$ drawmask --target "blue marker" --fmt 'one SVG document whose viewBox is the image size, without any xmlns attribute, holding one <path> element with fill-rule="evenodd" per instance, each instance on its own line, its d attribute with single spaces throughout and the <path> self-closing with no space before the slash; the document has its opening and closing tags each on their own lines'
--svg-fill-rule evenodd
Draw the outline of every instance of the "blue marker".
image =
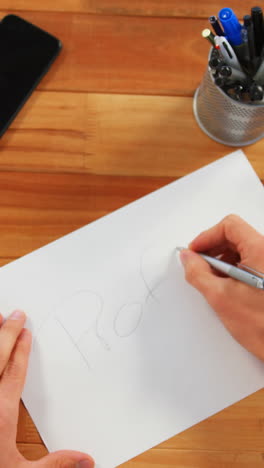
<svg viewBox="0 0 264 468">
<path fill-rule="evenodd" d="M 238 46 L 242 44 L 243 43 L 242 36 L 241 32 L 242 26 L 239 22 L 236 16 L 231 8 L 222 8 L 219 13 L 218 16 L 223 26 L 226 37 L 231 45 L 234 46 Z"/>
</svg>

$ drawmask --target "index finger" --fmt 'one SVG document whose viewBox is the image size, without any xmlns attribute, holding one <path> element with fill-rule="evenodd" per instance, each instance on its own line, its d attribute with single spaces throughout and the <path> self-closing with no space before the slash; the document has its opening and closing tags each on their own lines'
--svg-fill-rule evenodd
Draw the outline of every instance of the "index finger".
<svg viewBox="0 0 264 468">
<path fill-rule="evenodd" d="M 6 320 L 0 327 L 0 376 L 1 376 L 7 364 L 11 354 L 13 348 L 26 320 L 26 316 L 24 312 L 19 310 L 15 310 Z"/>
<path fill-rule="evenodd" d="M 32 337 L 31 332 L 27 329 L 23 329 L 18 338 L 9 360 L 7 365 L 1 378 L 1 383 L 0 388 L 1 398 L 4 398 L 15 404 L 15 409 L 18 404 L 24 386 L 28 364 L 30 350 L 31 348 Z"/>
<path fill-rule="evenodd" d="M 264 237 L 259 233 L 250 225 L 237 215 L 229 215 L 220 222 L 208 230 L 203 232 L 194 239 L 189 246 L 193 250 L 202 252 L 203 251 L 214 251 L 214 255 L 220 254 L 226 249 L 228 248 L 239 253 L 241 257 L 247 257 L 248 251 L 255 243 Z"/>
</svg>

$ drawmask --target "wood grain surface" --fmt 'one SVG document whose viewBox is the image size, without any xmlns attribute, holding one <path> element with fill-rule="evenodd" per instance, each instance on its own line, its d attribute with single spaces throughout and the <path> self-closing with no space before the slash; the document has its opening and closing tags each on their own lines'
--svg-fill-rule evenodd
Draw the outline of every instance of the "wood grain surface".
<svg viewBox="0 0 264 468">
<path fill-rule="evenodd" d="M 199 17 L 206 18 L 212 14 L 216 14 L 224 6 L 215 0 L 201 0 L 197 3 L 193 0 L 186 0 L 183 2 L 172 0 L 165 0 L 161 2 L 160 0 L 135 0 L 132 2 L 127 0 L 58 0 L 55 2 L 52 0 L 40 1 L 36 3 L 35 0 L 16 0 L 16 9 L 21 9 L 24 11 L 36 10 L 41 11 L 50 11 L 88 13 L 100 15 L 143 16 L 174 17 L 190 17 L 195 18 Z M 247 1 L 242 4 L 240 0 L 232 0 L 232 7 L 240 18 L 249 11 L 251 6 Z M 14 4 L 12 0 L 0 0 L 0 8 L 10 11 L 14 10 Z"/>
<path fill-rule="evenodd" d="M 135 0 L 38 0 L 0 0 L 0 14 L 16 13 L 60 38 L 63 43 L 63 50 L 51 69 L 41 82 L 0 142 L 0 266 L 4 265 L 142 196 L 219 158 L 233 150 L 209 139 L 196 124 L 192 112 L 193 95 L 205 71 L 209 45 L 200 37 L 201 30 L 207 26 L 207 17 L 218 12 L 224 5 L 215 1 Z M 264 467 L 264 391 L 262 390 L 130 461 L 121 468 L 224 468 L 255 468 Z M 27 411 L 21 402 L 17 439 L 19 448 L 25 457 L 32 460 L 42 457 L 47 451 Z M 264 180 L 263 140 L 243 149 L 260 178 Z M 251 3 L 234 0 L 231 5 L 240 18 L 250 10 Z"/>
</svg>

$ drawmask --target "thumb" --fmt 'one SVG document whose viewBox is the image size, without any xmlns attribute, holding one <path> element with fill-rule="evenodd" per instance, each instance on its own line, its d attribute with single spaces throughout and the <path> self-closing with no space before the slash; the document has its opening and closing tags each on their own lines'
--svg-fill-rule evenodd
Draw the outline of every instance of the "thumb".
<svg viewBox="0 0 264 468">
<path fill-rule="evenodd" d="M 222 279 L 214 275 L 210 266 L 201 256 L 191 250 L 185 249 L 180 252 L 180 258 L 184 268 L 185 272 L 185 276 L 186 280 L 207 298 L 212 290 L 220 289 L 217 287 Z"/>
<path fill-rule="evenodd" d="M 34 467 L 39 468 L 94 468 L 94 462 L 92 458 L 88 455 L 80 452 L 72 451 L 58 451 L 44 457 L 35 464 Z"/>
</svg>

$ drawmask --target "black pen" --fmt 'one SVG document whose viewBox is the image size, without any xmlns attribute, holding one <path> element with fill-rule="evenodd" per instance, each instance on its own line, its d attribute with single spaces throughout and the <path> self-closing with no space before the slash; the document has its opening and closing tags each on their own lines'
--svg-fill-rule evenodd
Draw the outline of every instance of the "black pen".
<svg viewBox="0 0 264 468">
<path fill-rule="evenodd" d="M 217 36 L 224 36 L 225 34 L 216 16 L 210 16 L 209 19 L 209 21 L 213 28 Z"/>
<path fill-rule="evenodd" d="M 226 84 L 227 86 L 227 79 L 223 77 L 217 76 L 214 79 L 214 81 L 215 85 L 221 88 L 223 88 Z"/>
<path fill-rule="evenodd" d="M 242 84 L 238 84 L 234 87 L 235 97 L 236 95 L 236 100 L 241 101 L 242 101 L 242 96 L 244 92 L 245 94 L 246 89 L 245 88 Z"/>
<path fill-rule="evenodd" d="M 248 42 L 249 60 L 248 65 L 249 72 L 252 76 L 254 74 L 258 66 L 258 60 L 256 56 L 255 47 L 255 40 L 254 29 L 252 19 L 250 15 L 245 15 L 244 18 L 244 28 L 245 28 L 247 32 Z"/>
<path fill-rule="evenodd" d="M 264 42 L 263 32 L 263 13 L 261 7 L 256 6 L 251 8 L 251 12 L 253 25 L 254 32 L 255 46 L 256 57 L 260 57 Z"/>
<path fill-rule="evenodd" d="M 254 61 L 255 57 L 255 50 L 254 33 L 252 19 L 250 15 L 245 15 L 243 19 L 244 21 L 244 28 L 246 29 L 247 33 L 248 41 L 248 45 L 250 60 L 253 61 Z"/>
<path fill-rule="evenodd" d="M 221 76 L 233 81 L 233 82 L 238 81 L 242 82 L 240 83 L 242 84 L 246 82 L 247 80 L 247 78 L 245 74 L 240 72 L 240 71 L 225 64 L 221 66 L 218 69 L 220 76 Z"/>
<path fill-rule="evenodd" d="M 263 92 L 263 87 L 255 82 L 253 82 L 250 87 L 249 89 L 249 93 L 251 101 L 262 101 L 264 93 Z"/>
<path fill-rule="evenodd" d="M 222 65 L 224 65 L 224 64 L 223 60 L 219 57 L 211 57 L 211 59 L 209 61 L 209 67 L 212 68 L 216 69 L 218 67 Z"/>
</svg>

